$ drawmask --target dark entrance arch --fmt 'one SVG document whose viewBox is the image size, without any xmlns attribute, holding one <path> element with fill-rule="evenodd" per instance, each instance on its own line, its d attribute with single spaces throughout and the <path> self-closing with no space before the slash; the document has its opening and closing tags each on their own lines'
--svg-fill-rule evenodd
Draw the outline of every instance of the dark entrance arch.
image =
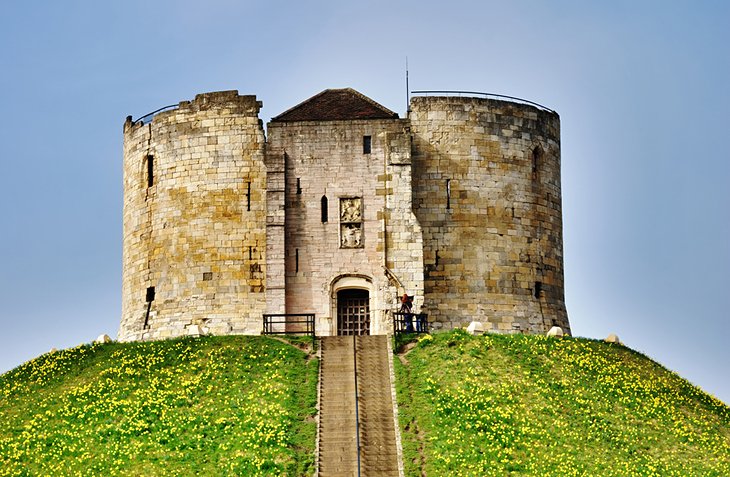
<svg viewBox="0 0 730 477">
<path fill-rule="evenodd" d="M 369 335 L 370 327 L 369 298 L 369 291 L 364 289 L 342 289 L 337 292 L 337 335 Z"/>
</svg>

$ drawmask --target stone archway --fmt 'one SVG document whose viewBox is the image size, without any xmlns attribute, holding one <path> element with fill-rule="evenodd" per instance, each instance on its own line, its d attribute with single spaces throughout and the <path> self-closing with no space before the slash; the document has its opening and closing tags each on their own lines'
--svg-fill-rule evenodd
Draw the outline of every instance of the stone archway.
<svg viewBox="0 0 730 477">
<path fill-rule="evenodd" d="M 335 278 L 331 285 L 331 305 L 333 321 L 333 333 L 337 335 L 370 335 L 372 327 L 372 316 L 374 293 L 372 279 L 366 275 L 342 275 Z"/>
<path fill-rule="evenodd" d="M 345 288 L 338 291 L 336 296 L 337 304 L 337 336 L 350 335 L 370 335 L 370 295 L 368 289 L 354 288 Z"/>
</svg>

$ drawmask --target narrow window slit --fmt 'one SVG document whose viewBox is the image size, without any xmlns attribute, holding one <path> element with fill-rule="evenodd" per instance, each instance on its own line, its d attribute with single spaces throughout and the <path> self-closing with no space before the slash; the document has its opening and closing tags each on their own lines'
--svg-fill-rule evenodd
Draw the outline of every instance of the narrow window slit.
<svg viewBox="0 0 730 477">
<path fill-rule="evenodd" d="M 247 199 L 247 211 L 250 211 L 251 209 L 251 182 L 247 182 L 247 191 L 246 195 Z"/>
<path fill-rule="evenodd" d="M 295 273 L 298 273 L 299 271 L 299 249 L 296 249 L 295 252 Z"/>
<path fill-rule="evenodd" d="M 371 145 L 372 141 L 371 140 L 371 136 L 367 135 L 368 136 L 363 136 L 363 154 L 370 154 L 371 152 Z"/>
<path fill-rule="evenodd" d="M 539 169 L 540 161 L 542 154 L 542 150 L 540 146 L 536 146 L 532 152 L 532 167 L 533 179 L 535 179 L 537 175 Z"/>
<path fill-rule="evenodd" d="M 327 223 L 328 221 L 328 200 L 326 196 L 327 195 L 323 195 L 321 199 L 321 222 L 323 223 Z"/>
<path fill-rule="evenodd" d="M 446 209 L 450 209 L 451 207 L 451 179 L 447 179 L 446 182 Z"/>
<path fill-rule="evenodd" d="M 146 156 L 147 170 L 147 187 L 152 187 L 154 183 L 154 158 L 151 154 Z"/>
<path fill-rule="evenodd" d="M 301 195 L 302 191 L 301 187 L 301 183 L 300 178 L 296 178 L 296 193 L 297 195 Z"/>
</svg>

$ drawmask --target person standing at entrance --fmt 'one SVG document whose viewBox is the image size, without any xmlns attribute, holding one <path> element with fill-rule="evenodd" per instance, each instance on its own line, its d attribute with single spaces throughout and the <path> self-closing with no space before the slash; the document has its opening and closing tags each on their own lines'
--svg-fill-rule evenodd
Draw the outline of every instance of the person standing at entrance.
<svg viewBox="0 0 730 477">
<path fill-rule="evenodd" d="M 406 326 L 405 332 L 413 332 L 413 328 L 412 317 L 413 319 L 412 310 L 412 304 L 413 298 L 406 293 L 405 292 L 401 298 L 401 307 L 400 312 L 405 314 L 403 315 Z"/>
</svg>

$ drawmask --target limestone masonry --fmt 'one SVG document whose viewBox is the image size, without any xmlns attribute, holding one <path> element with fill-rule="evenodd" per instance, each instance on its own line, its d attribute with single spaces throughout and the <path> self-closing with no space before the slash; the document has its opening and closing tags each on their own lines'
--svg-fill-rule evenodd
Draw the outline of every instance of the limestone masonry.
<svg viewBox="0 0 730 477">
<path fill-rule="evenodd" d="M 123 301 L 120 341 L 159 339 L 201 332 L 208 334 L 261 334 L 264 314 L 314 313 L 317 335 L 392 333 L 394 314 L 404 293 L 414 296 L 414 311 L 427 313 L 432 328 L 454 328 L 479 320 L 486 331 L 544 333 L 555 325 L 570 333 L 564 301 L 559 118 L 555 112 L 519 102 L 463 96 L 415 96 L 406 120 L 352 89 L 326 90 L 270 120 L 265 133 L 258 114 L 262 104 L 253 96 L 239 96 L 237 91 L 207 93 L 139 121 L 128 117 L 124 127 Z"/>
</svg>

